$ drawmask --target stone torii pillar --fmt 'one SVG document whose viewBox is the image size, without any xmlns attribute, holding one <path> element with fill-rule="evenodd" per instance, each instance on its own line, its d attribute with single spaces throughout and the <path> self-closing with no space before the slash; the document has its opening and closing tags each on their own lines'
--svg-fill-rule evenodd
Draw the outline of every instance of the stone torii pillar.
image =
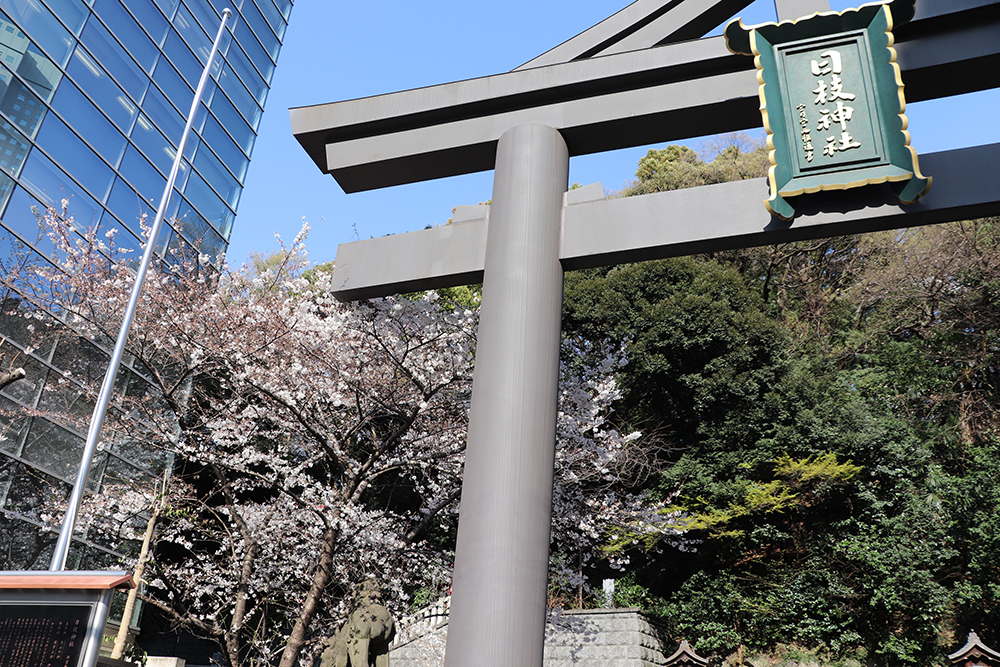
<svg viewBox="0 0 1000 667">
<path fill-rule="evenodd" d="M 563 272 L 559 257 L 563 193 L 567 187 L 569 155 L 561 134 L 549 126 L 532 124 L 515 126 L 500 136 L 486 250 L 483 292 L 463 486 L 446 655 L 446 667 L 473 665 L 541 665 L 543 650 L 559 366 Z"/>
<path fill-rule="evenodd" d="M 445 667 L 540 667 L 542 661 L 555 431 L 563 271 L 708 251 L 930 223 L 1000 213 L 1000 194 L 991 175 L 1000 161 L 1000 145 L 922 156 L 924 171 L 935 176 L 935 188 L 916 204 L 905 208 L 876 185 L 858 192 L 845 204 L 817 194 L 791 224 L 772 218 L 765 212 L 766 182 L 746 181 L 607 201 L 599 184 L 566 193 L 569 156 L 761 126 L 754 59 L 729 53 L 722 38 L 695 39 L 745 7 L 751 0 L 640 0 L 600 24 L 510 73 L 377 97 L 291 110 L 293 133 L 318 166 L 349 193 L 495 168 L 492 206 L 458 208 L 453 225 L 340 245 L 334 273 L 340 299 L 348 300 L 483 281 L 484 286 Z M 914 101 L 997 86 L 974 73 L 1000 61 L 1000 18 L 980 5 L 1000 5 L 1000 0 L 919 0 L 912 41 L 901 36 L 896 50 Z M 780 20 L 829 7 L 824 0 L 776 0 Z M 948 25 L 948 35 L 927 37 L 939 20 Z"/>
</svg>

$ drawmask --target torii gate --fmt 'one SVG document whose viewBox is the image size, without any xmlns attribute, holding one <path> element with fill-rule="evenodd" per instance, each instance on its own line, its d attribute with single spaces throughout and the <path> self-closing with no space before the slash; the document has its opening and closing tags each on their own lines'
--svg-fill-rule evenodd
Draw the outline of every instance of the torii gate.
<svg viewBox="0 0 1000 667">
<path fill-rule="evenodd" d="M 1000 143 L 921 156 L 921 169 L 935 179 L 932 191 L 913 205 L 902 206 L 884 186 L 869 186 L 840 197 L 827 193 L 804 196 L 791 223 L 772 217 L 763 206 L 769 186 L 760 179 L 607 201 L 599 184 L 567 192 L 568 157 L 761 126 L 754 59 L 729 52 L 722 37 L 696 39 L 749 5 L 751 0 L 638 0 L 612 17 L 509 73 L 374 97 L 290 110 L 293 133 L 315 162 L 349 193 L 495 168 L 492 206 L 458 207 L 453 225 L 341 245 L 336 260 L 337 298 L 351 300 L 483 281 L 483 295 L 445 666 L 541 667 L 543 652 L 563 271 L 724 249 L 936 223 L 1000 213 Z M 1000 87 L 1000 0 L 918 0 L 913 21 L 895 31 L 898 61 L 910 102 Z M 779 22 L 830 9 L 827 0 L 775 0 Z"/>
</svg>

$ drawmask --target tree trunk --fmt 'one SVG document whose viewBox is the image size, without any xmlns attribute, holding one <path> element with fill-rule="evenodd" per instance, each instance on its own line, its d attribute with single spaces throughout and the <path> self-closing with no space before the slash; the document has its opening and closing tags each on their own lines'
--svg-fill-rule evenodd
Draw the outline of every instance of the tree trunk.
<svg viewBox="0 0 1000 667">
<path fill-rule="evenodd" d="M 160 513 L 165 504 L 166 494 L 166 486 L 168 474 L 165 472 L 160 496 L 155 504 L 146 529 L 134 572 L 134 579 L 135 587 L 129 591 L 126 602 L 119 631 L 115 640 L 111 658 L 116 660 L 122 657 L 129 627 L 129 621 L 132 615 L 136 599 L 142 582 L 145 566 L 149 556 L 151 542 L 155 527 Z"/>
<path fill-rule="evenodd" d="M 22 379 L 27 375 L 23 368 L 17 368 L 6 373 L 0 374 L 0 389 L 18 380 Z"/>
<path fill-rule="evenodd" d="M 329 582 L 331 573 L 336 536 L 336 531 L 331 521 L 324 531 L 322 539 L 321 552 L 311 586 L 303 602 L 301 611 L 292 630 L 281 658 L 279 667 L 294 667 L 305 642 L 305 637 L 325 589 Z"/>
</svg>

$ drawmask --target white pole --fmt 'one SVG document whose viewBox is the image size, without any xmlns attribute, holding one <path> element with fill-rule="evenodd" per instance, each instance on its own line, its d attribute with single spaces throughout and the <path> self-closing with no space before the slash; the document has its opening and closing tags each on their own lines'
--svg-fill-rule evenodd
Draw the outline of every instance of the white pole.
<svg viewBox="0 0 1000 667">
<path fill-rule="evenodd" d="M 101 430 L 129 331 L 163 221 L 166 208 L 177 177 L 187 141 L 224 31 L 232 11 L 226 7 L 223 11 L 221 23 L 199 83 L 164 191 L 152 225 L 119 333 L 91 420 L 82 459 L 50 566 L 50 571 L 60 571 L 65 569 L 72 536 L 93 458 L 96 451 Z"/>
</svg>

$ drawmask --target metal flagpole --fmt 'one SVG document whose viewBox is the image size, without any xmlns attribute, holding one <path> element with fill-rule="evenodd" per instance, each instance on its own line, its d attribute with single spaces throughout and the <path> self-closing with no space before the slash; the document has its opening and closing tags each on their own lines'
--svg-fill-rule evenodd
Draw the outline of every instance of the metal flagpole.
<svg viewBox="0 0 1000 667">
<path fill-rule="evenodd" d="M 84 493 L 90 468 L 97 446 L 101 430 L 129 331 L 163 220 L 168 202 L 175 184 L 189 135 L 224 31 L 232 11 L 227 8 L 223 10 L 221 23 L 195 94 L 168 179 L 147 240 L 145 249 L 117 339 L 92 417 L 81 462 L 49 570 L 54 571 L 64 570 L 77 517 Z"/>
</svg>

